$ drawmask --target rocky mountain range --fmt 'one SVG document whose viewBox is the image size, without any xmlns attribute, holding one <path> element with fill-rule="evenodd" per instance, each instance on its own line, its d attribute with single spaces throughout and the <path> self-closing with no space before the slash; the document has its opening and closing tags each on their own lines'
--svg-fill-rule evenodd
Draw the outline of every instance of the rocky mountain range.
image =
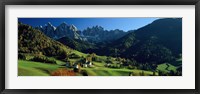
<svg viewBox="0 0 200 94">
<path fill-rule="evenodd" d="M 35 27 L 37 29 L 41 31 L 46 35 L 49 37 L 54 39 L 57 40 L 61 38 L 66 37 L 73 39 L 84 41 L 87 41 L 92 43 L 96 43 L 106 41 L 112 41 L 120 38 L 127 34 L 128 33 L 122 30 L 117 29 L 108 31 L 109 30 L 104 30 L 104 28 L 100 26 L 97 26 L 89 27 L 82 31 L 78 30 L 78 28 L 74 25 L 73 24 L 71 25 L 64 22 L 60 24 L 60 25 L 56 27 L 54 26 L 49 22 L 43 26 L 39 26 Z"/>
<path fill-rule="evenodd" d="M 98 42 L 109 41 L 113 41 L 118 39 L 122 37 L 128 33 L 122 30 L 117 29 L 108 31 L 109 30 L 106 30 L 102 27 L 97 25 L 95 26 L 86 28 L 86 29 L 82 31 L 83 36 L 84 36 L 89 40 L 87 41 L 94 42 Z"/>
<path fill-rule="evenodd" d="M 57 39 L 68 36 L 69 37 L 75 39 L 85 40 L 80 36 L 80 31 L 78 31 L 78 29 L 72 24 L 73 25 L 68 25 L 68 24 L 64 22 L 60 24 L 60 25 L 56 27 L 54 26 L 49 22 L 43 26 L 39 26 L 35 28 L 41 31 L 46 35 L 49 37 L 54 38 L 52 39 Z"/>
</svg>

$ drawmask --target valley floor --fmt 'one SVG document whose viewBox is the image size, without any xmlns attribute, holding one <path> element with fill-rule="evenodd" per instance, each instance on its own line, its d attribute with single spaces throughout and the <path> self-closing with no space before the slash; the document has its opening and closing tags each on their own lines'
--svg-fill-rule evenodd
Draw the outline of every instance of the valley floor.
<svg viewBox="0 0 200 94">
<path fill-rule="evenodd" d="M 67 68 L 65 68 L 67 67 L 56 64 L 49 64 L 37 62 L 22 60 L 18 60 L 18 76 L 51 76 L 52 73 L 57 71 L 58 70 L 63 69 L 67 70 L 71 70 L 73 69 Z M 136 76 L 140 76 L 141 72 L 143 71 L 145 76 L 149 76 L 153 74 L 153 72 L 149 71 L 140 70 L 134 69 L 134 70 L 123 68 L 125 69 L 120 68 L 122 69 L 108 68 L 103 66 L 105 65 L 100 63 L 95 62 L 94 65 L 94 67 L 88 68 L 81 68 L 81 70 L 83 70 L 87 72 L 88 76 L 129 76 L 130 73 L 133 73 L 135 77 Z M 82 76 L 82 74 L 77 72 L 74 76 Z M 156 75 L 158 75 L 157 72 Z"/>
<path fill-rule="evenodd" d="M 177 59 L 177 65 L 173 65 L 168 63 L 159 64 L 157 67 L 155 72 L 146 70 L 142 70 L 138 68 L 134 68 L 134 66 L 130 67 L 128 66 L 124 66 L 120 64 L 118 59 L 116 58 L 104 56 L 100 56 L 96 55 L 95 56 L 97 60 L 92 61 L 91 60 L 92 64 L 90 67 L 87 63 L 87 67 L 85 67 L 83 66 L 87 60 L 83 60 L 83 58 L 88 59 L 86 58 L 90 57 L 94 55 L 82 53 L 74 50 L 71 54 L 74 56 L 79 56 L 77 57 L 70 57 L 67 62 L 62 61 L 64 60 L 59 60 L 53 57 L 47 57 L 42 55 L 39 59 L 43 59 L 45 61 L 33 61 L 33 58 L 38 57 L 33 54 L 22 54 L 24 55 L 24 59 L 19 59 L 18 62 L 18 76 L 158 76 L 160 71 L 162 74 L 162 76 L 169 76 L 167 75 L 163 75 L 164 74 L 172 72 L 176 77 L 176 74 L 175 74 L 178 68 L 182 66 L 182 59 Z M 73 70 L 75 69 L 74 67 L 75 65 L 79 65 L 79 67 L 77 70 Z M 52 60 L 55 62 L 53 63 L 48 63 L 46 62 L 50 61 Z M 108 59 L 113 63 L 106 63 Z M 71 65 L 67 66 L 67 64 L 68 63 Z M 108 67 L 107 64 L 110 64 Z M 81 65 L 82 63 L 82 67 Z"/>
</svg>

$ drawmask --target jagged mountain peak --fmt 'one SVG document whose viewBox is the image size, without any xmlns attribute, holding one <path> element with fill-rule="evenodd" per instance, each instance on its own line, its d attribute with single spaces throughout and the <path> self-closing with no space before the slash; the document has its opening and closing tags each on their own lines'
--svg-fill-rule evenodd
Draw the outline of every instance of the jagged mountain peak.
<svg viewBox="0 0 200 94">
<path fill-rule="evenodd" d="M 54 26 L 50 23 L 52 22 L 46 22 L 48 23 L 44 25 L 47 26 L 51 27 Z"/>
<path fill-rule="evenodd" d="M 78 30 L 76 26 L 72 24 L 70 27 L 70 29 L 74 31 L 78 31 Z"/>
<path fill-rule="evenodd" d="M 44 27 L 41 25 L 37 27 L 42 28 Z"/>
<path fill-rule="evenodd" d="M 46 23 L 49 25 L 52 25 L 51 22 Z"/>
<path fill-rule="evenodd" d="M 65 22 L 63 22 L 59 25 L 62 26 L 66 26 L 69 25 Z"/>
<path fill-rule="evenodd" d="M 104 30 L 104 28 L 102 26 L 98 25 L 94 26 L 91 28 L 96 28 Z"/>
<path fill-rule="evenodd" d="M 71 27 L 75 28 L 77 27 L 73 24 L 72 23 Z"/>
</svg>

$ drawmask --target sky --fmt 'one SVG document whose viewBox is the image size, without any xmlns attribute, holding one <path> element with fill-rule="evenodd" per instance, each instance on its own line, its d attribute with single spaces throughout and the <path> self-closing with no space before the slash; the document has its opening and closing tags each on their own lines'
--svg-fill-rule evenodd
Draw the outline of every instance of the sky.
<svg viewBox="0 0 200 94">
<path fill-rule="evenodd" d="M 160 19 L 158 18 L 154 18 L 150 17 L 152 18 L 18 18 L 18 21 L 24 23 L 24 24 L 28 24 L 34 27 L 41 25 L 43 26 L 49 22 L 53 25 L 57 27 L 59 25 L 64 22 L 66 22 L 68 24 L 72 24 L 76 26 L 79 30 L 83 30 L 87 28 L 88 27 L 97 26 L 95 25 L 101 26 L 106 30 L 111 30 L 118 29 L 126 31 L 130 30 L 134 30 L 144 26 L 151 23 L 152 22 L 157 19 Z"/>
</svg>

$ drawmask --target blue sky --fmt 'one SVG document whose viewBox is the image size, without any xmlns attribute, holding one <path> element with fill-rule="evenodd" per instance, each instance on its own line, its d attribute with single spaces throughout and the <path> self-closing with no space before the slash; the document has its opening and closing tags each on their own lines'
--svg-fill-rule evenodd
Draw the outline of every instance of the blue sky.
<svg viewBox="0 0 200 94">
<path fill-rule="evenodd" d="M 18 22 L 19 21 L 25 24 L 28 24 L 34 27 L 37 26 L 41 25 L 43 26 L 49 22 L 53 23 L 52 24 L 52 25 L 57 26 L 64 22 L 66 22 L 68 24 L 73 24 L 80 30 L 87 29 L 85 28 L 94 26 L 98 25 L 101 26 L 106 30 L 111 30 L 118 29 L 126 31 L 131 30 L 137 29 L 150 23 L 159 18 L 18 18 Z"/>
</svg>

